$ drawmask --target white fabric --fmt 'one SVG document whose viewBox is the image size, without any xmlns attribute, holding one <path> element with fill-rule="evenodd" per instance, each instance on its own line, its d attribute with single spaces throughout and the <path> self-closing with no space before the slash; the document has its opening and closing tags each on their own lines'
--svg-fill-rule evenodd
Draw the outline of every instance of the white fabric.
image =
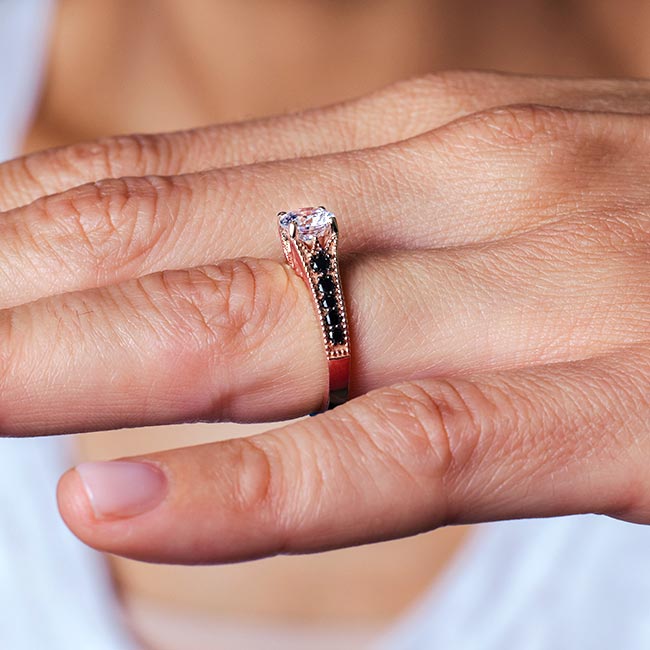
<svg viewBox="0 0 650 650">
<path fill-rule="evenodd" d="M 374 649 L 381 650 L 608 650 L 615 648 L 630 650 L 650 649 L 650 528 L 598 516 L 577 516 L 563 518 L 501 522 L 478 527 L 475 536 L 461 553 L 442 581 L 429 591 Z"/>
<path fill-rule="evenodd" d="M 65 528 L 58 514 L 55 501 L 55 488 L 59 476 L 70 464 L 65 440 L 52 438 L 23 440 L 0 439 L 0 650 L 130 650 L 136 648 L 125 631 L 103 558 L 83 545 Z M 47 0 L 0 0 L 0 159 L 7 159 L 16 153 L 30 119 L 39 82 L 51 6 Z"/>
<path fill-rule="evenodd" d="M 47 27 L 51 9 L 49 0 L 0 0 L 0 160 L 5 160 L 13 156 L 21 143 L 34 106 L 34 97 L 40 77 L 46 39 Z"/>
</svg>

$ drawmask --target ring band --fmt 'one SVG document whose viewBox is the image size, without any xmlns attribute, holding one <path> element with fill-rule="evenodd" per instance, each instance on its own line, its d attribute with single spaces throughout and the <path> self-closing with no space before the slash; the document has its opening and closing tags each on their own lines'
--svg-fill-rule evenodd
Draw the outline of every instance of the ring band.
<svg viewBox="0 0 650 650">
<path fill-rule="evenodd" d="M 348 400 L 350 368 L 350 344 L 348 322 L 342 289 L 337 256 L 339 233 L 336 217 L 324 207 L 304 208 L 298 210 L 278 213 L 280 235 L 286 260 L 310 290 L 321 327 L 328 364 L 328 384 L 325 388 L 321 412 L 339 405 Z"/>
</svg>

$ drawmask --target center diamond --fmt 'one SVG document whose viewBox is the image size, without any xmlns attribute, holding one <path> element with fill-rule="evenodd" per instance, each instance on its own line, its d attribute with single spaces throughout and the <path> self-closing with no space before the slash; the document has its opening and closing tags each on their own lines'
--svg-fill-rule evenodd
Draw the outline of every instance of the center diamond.
<svg viewBox="0 0 650 650">
<path fill-rule="evenodd" d="M 281 227 L 288 231 L 291 224 L 295 222 L 296 228 L 296 234 L 297 238 L 306 243 L 312 243 L 315 239 L 328 234 L 331 230 L 331 226 L 334 215 L 323 207 L 309 207 L 285 213 L 280 215 L 279 222 Z"/>
</svg>

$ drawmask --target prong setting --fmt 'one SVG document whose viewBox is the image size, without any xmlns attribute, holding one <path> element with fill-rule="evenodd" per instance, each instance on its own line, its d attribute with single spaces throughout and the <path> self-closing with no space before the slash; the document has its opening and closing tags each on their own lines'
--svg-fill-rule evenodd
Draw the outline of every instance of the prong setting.
<svg viewBox="0 0 650 650">
<path fill-rule="evenodd" d="M 323 207 L 316 208 L 302 208 L 298 210 L 280 213 L 279 220 L 279 224 L 280 228 L 289 234 L 293 224 L 296 228 L 295 234 L 295 238 L 309 245 L 313 248 L 318 240 L 323 246 L 330 237 L 332 233 L 331 225 L 334 215 Z"/>
</svg>

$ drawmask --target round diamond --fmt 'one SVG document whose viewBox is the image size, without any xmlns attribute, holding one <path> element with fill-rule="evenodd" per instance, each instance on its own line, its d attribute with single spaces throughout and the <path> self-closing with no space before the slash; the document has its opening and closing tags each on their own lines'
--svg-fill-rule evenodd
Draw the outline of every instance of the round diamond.
<svg viewBox="0 0 650 650">
<path fill-rule="evenodd" d="M 296 228 L 296 237 L 306 243 L 311 243 L 315 239 L 328 234 L 331 230 L 331 226 L 334 215 L 323 207 L 309 207 L 285 213 L 280 215 L 279 222 L 281 227 L 288 231 L 291 224 L 295 222 Z"/>
</svg>

